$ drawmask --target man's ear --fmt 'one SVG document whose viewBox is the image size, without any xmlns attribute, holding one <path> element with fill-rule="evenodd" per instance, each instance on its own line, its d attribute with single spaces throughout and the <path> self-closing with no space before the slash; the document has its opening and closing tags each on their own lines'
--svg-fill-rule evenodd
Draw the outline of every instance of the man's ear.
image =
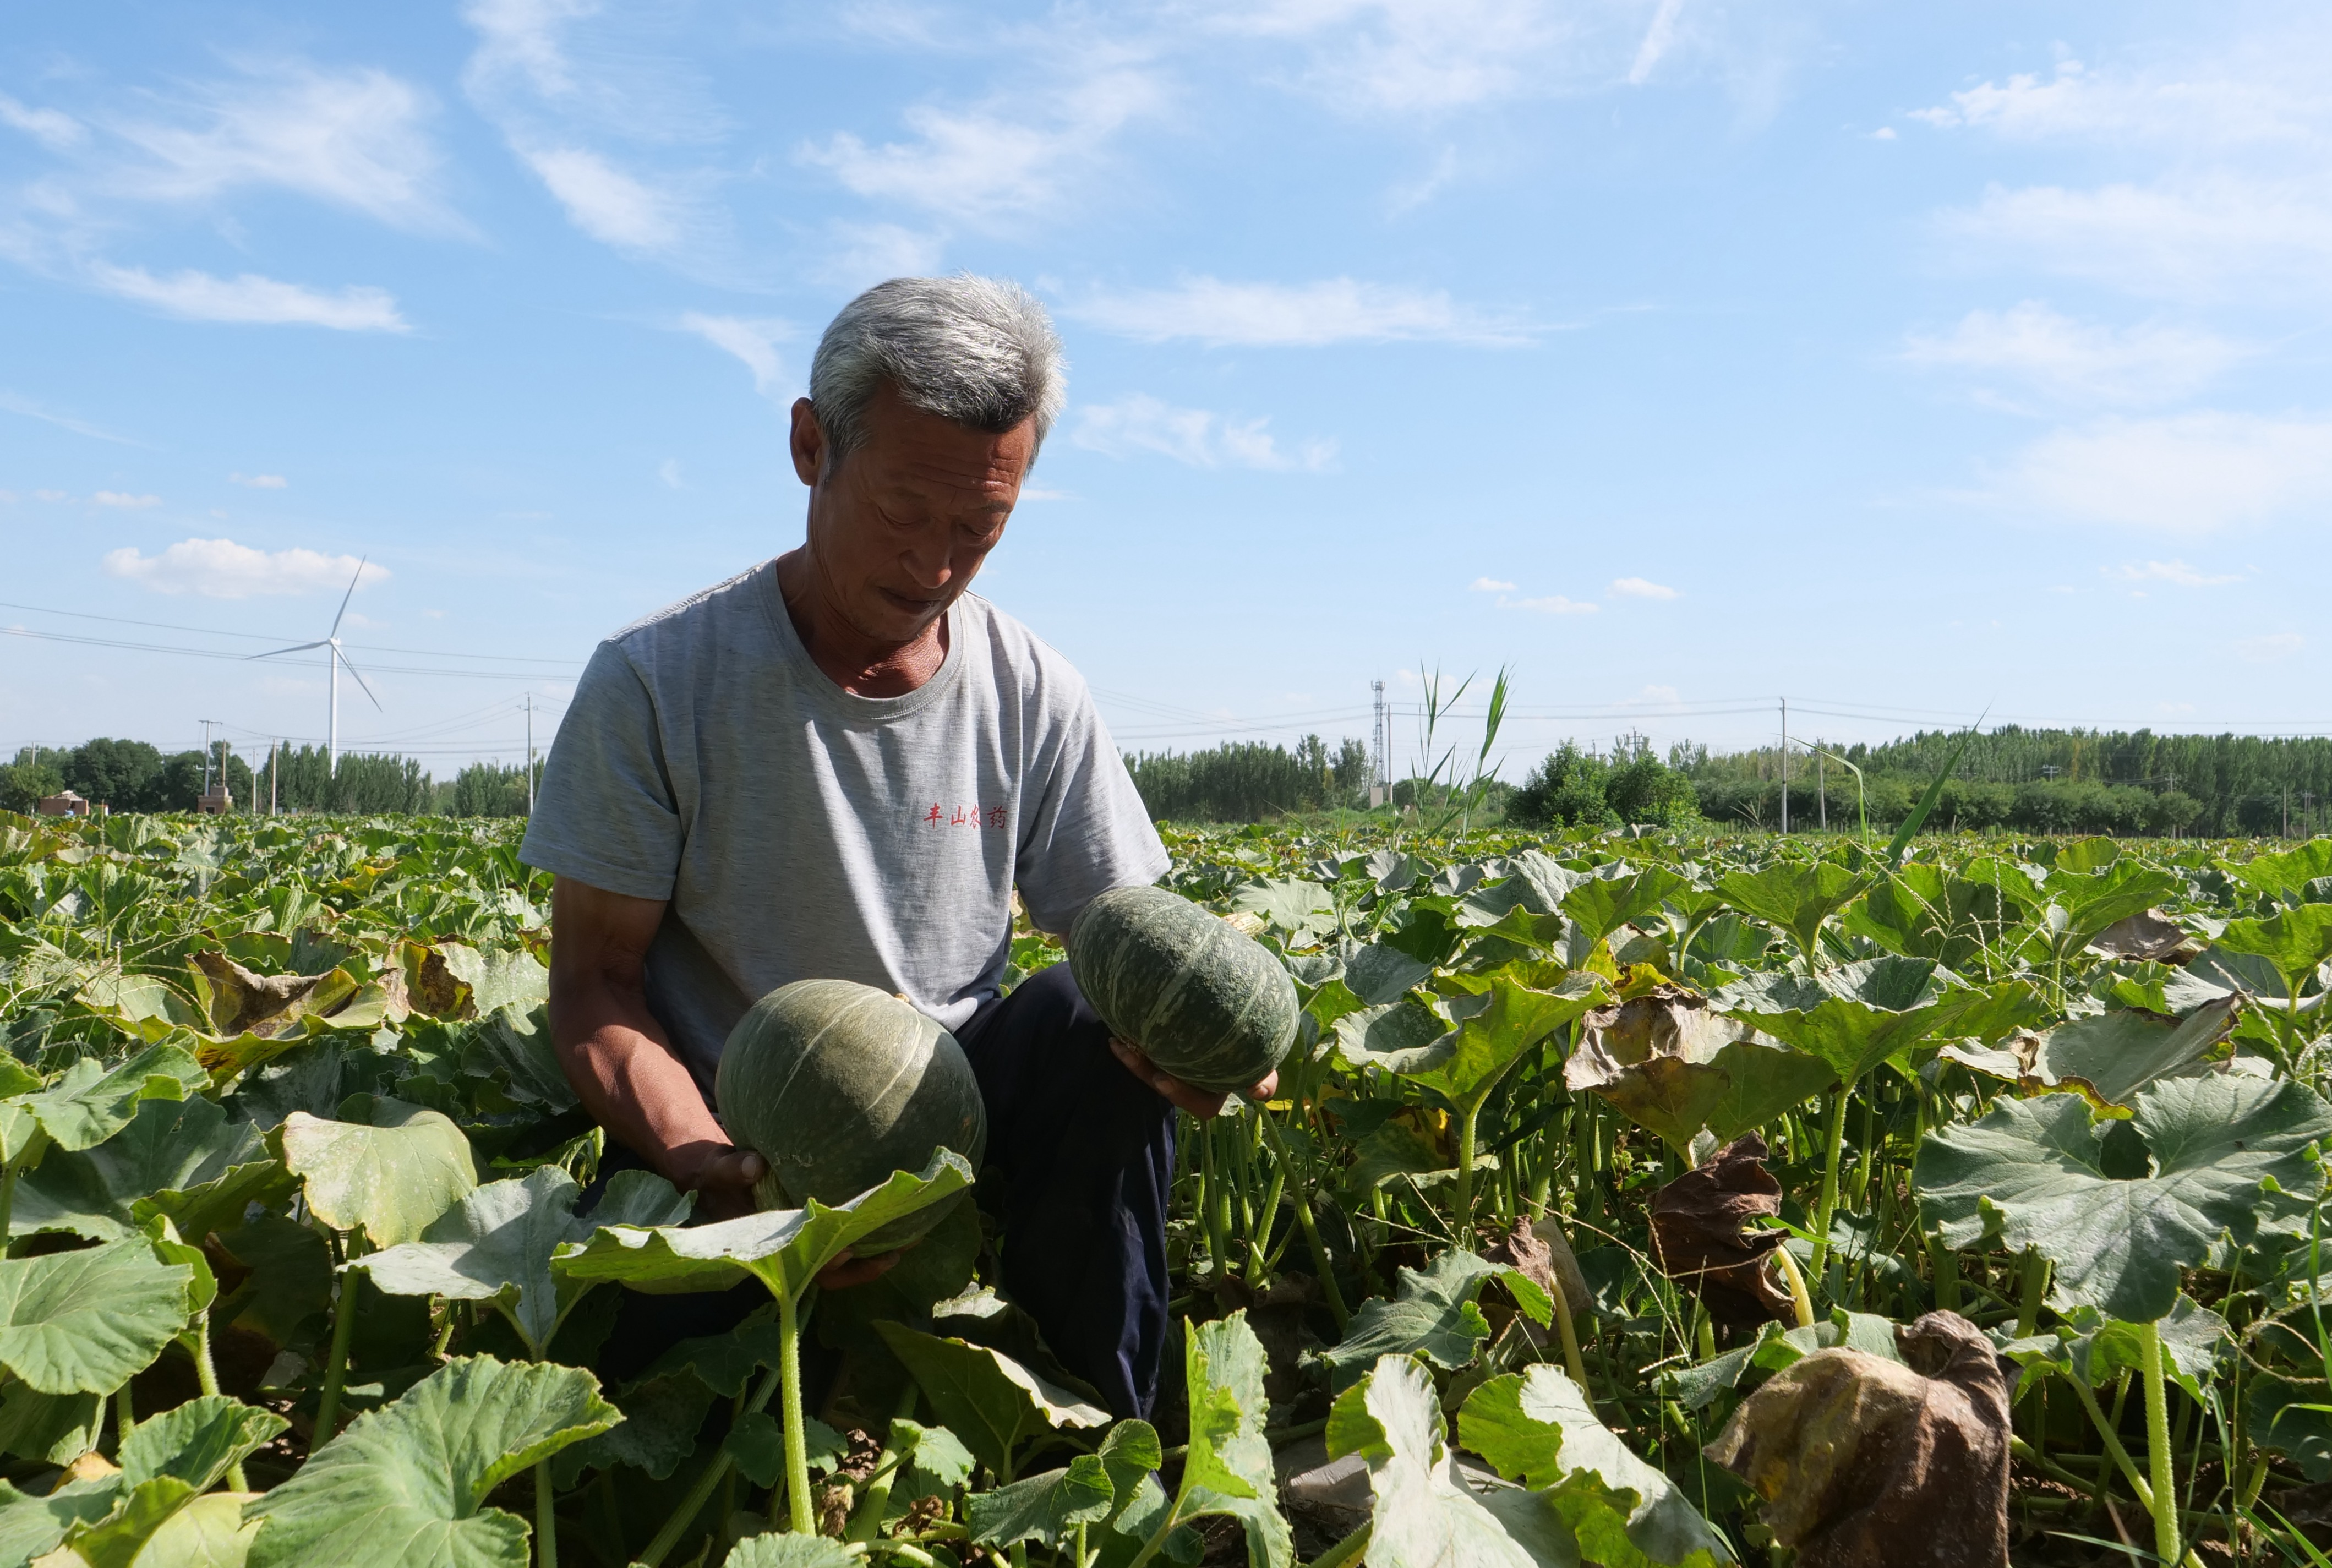
<svg viewBox="0 0 2332 1568">
<path fill-rule="evenodd" d="M 801 397 L 792 405 L 789 445 L 794 465 L 798 478 L 806 485 L 814 487 L 819 479 L 827 451 L 827 439 L 809 398 Z"/>
</svg>

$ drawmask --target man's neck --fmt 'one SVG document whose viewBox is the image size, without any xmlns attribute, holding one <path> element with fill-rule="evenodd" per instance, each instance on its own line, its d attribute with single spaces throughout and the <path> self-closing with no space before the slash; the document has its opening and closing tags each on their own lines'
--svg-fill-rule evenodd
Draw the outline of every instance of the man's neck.
<svg viewBox="0 0 2332 1568">
<path fill-rule="evenodd" d="M 943 612 L 913 638 L 899 645 L 869 638 L 837 611 L 827 593 L 807 545 L 777 558 L 776 575 L 782 603 L 799 640 L 817 669 L 844 692 L 869 698 L 900 697 L 918 689 L 939 673 L 948 651 L 948 617 Z"/>
</svg>

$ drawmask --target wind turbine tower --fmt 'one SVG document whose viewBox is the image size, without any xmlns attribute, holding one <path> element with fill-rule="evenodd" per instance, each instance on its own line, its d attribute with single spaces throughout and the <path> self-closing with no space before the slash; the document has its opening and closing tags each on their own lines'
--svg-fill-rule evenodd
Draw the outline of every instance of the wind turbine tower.
<svg viewBox="0 0 2332 1568">
<path fill-rule="evenodd" d="M 361 675 L 347 659 L 337 634 L 368 557 L 361 559 L 326 638 L 249 656 L 256 660 L 320 648 L 328 650 L 330 696 L 329 700 L 328 741 L 329 765 L 333 777 L 337 777 L 339 696 L 338 674 L 344 666 L 378 711 L 381 705 Z"/>
</svg>

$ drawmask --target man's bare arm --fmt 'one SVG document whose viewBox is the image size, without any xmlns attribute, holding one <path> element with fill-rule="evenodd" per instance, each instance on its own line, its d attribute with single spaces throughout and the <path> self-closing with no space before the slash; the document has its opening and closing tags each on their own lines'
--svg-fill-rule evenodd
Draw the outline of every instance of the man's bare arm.
<svg viewBox="0 0 2332 1568">
<path fill-rule="evenodd" d="M 760 1155 L 734 1147 L 645 1005 L 644 961 L 665 913 L 664 902 L 625 896 L 559 875 L 554 882 L 550 1015 L 553 1042 L 563 1071 L 588 1113 L 680 1190 L 697 1191 L 700 1209 L 714 1219 L 732 1218 L 755 1209 L 752 1187 L 767 1169 Z M 821 1285 L 837 1289 L 874 1278 L 896 1263 L 896 1252 L 858 1260 L 846 1248 L 819 1276 Z"/>
<path fill-rule="evenodd" d="M 644 961 L 666 911 L 664 902 L 620 895 L 560 875 L 555 879 L 550 1015 L 553 1040 L 563 1071 L 588 1111 L 614 1136 L 680 1189 L 700 1192 L 700 1207 L 721 1219 L 751 1210 L 750 1188 L 767 1168 L 759 1155 L 734 1148 L 646 1007 Z"/>
</svg>

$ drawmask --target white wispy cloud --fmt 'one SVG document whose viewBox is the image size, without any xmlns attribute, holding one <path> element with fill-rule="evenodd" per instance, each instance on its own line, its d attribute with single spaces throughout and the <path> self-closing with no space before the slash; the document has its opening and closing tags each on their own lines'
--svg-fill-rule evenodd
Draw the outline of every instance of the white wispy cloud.
<svg viewBox="0 0 2332 1568">
<path fill-rule="evenodd" d="M 161 498 L 156 495 L 100 490 L 91 496 L 92 502 L 100 506 L 118 509 L 140 510 L 160 505 Z"/>
<path fill-rule="evenodd" d="M 288 481 L 283 475 L 264 473 L 247 475 L 237 473 L 228 475 L 229 483 L 251 488 L 278 490 L 287 488 Z"/>
<path fill-rule="evenodd" d="M 990 229 L 1055 210 L 1105 167 L 1110 140 L 1130 122 L 1155 114 L 1166 101 L 1161 81 L 1147 71 L 1117 68 L 1074 81 L 1050 98 L 1051 112 L 1032 118 L 1019 100 L 955 110 L 928 103 L 910 107 L 903 116 L 913 139 L 873 145 L 848 131 L 798 148 L 796 157 L 804 166 L 824 169 L 855 195 L 916 206 L 970 228 Z"/>
<path fill-rule="evenodd" d="M 2075 402 L 2142 404 L 2182 397 L 2204 386 L 2253 351 L 2247 346 L 2211 332 L 2154 322 L 2121 328 L 2069 319 L 2039 301 L 2026 301 L 2004 311 L 1972 311 L 1948 334 L 1911 334 L 1903 355 L 1913 365 L 2011 377 L 2058 399 Z"/>
<path fill-rule="evenodd" d="M 2332 419 L 2264 416 L 2226 412 L 2203 412 L 2161 418 L 2106 420 L 2053 432 L 2022 450 L 1993 499 L 2012 507 L 2067 520 L 2193 535 L 2275 520 L 2332 501 Z"/>
<path fill-rule="evenodd" d="M 1227 1 L 1193 8 L 1210 32 L 1292 43 L 1304 52 L 1290 84 L 1349 113 L 1392 110 L 1410 114 L 1437 114 L 1621 78 L 1644 49 L 1642 12 L 1636 5 L 1550 5 L 1542 0 L 1262 0 L 1261 4 Z"/>
<path fill-rule="evenodd" d="M 2090 70 L 2077 59 L 2060 62 L 2050 75 L 2020 74 L 1953 93 L 1944 104 L 1911 112 L 1911 118 L 1942 129 L 1976 129 L 2018 141 L 2161 142 L 2189 150 L 2198 147 L 2313 143 L 2322 137 L 2332 107 L 2313 80 L 2314 60 L 2278 62 L 2268 53 L 2248 52 L 2174 68 Z"/>
<path fill-rule="evenodd" d="M 1510 345 L 1525 340 L 1525 333 L 1454 302 L 1446 291 L 1411 289 L 1340 277 L 1305 284 L 1228 282 L 1199 275 L 1170 289 L 1097 292 L 1063 308 L 1066 315 L 1124 336 L 1153 342 L 1187 338 L 1219 346 L 1321 346 L 1351 341 L 1438 340 L 1488 345 Z"/>
<path fill-rule="evenodd" d="M 108 575 L 139 583 L 157 592 L 231 599 L 344 591 L 359 569 L 358 558 L 297 548 L 269 551 L 242 545 L 226 539 L 189 539 L 172 544 L 150 558 L 133 546 L 106 552 L 100 565 Z M 386 568 L 368 561 L 361 567 L 363 582 L 385 581 L 391 574 Z"/>
<path fill-rule="evenodd" d="M 895 224 L 836 222 L 828 225 L 827 249 L 813 265 L 817 277 L 853 292 L 894 277 L 932 275 L 940 270 L 945 248 L 944 234 Z"/>
<path fill-rule="evenodd" d="M 2174 175 L 2149 186 L 2121 181 L 2086 190 L 2057 186 L 1993 188 L 1974 206 L 1945 213 L 1937 219 L 1939 231 L 1965 258 L 1984 263 L 2021 263 L 2146 296 L 2216 300 L 2260 284 L 2282 292 L 2320 292 L 2332 270 L 2332 190 L 2318 178 L 2279 177 L 2242 169 Z"/>
<path fill-rule="evenodd" d="M 1639 85 L 1649 80 L 1661 60 L 1676 44 L 1684 0 L 1658 0 L 1658 6 L 1639 44 L 1627 78 L 1630 84 Z"/>
<path fill-rule="evenodd" d="M 588 235 L 620 250 L 651 253 L 669 250 L 680 242 L 686 231 L 685 205 L 669 190 L 652 186 L 618 168 L 601 154 L 581 147 L 518 147 L 514 148 L 563 207 L 570 222 Z"/>
<path fill-rule="evenodd" d="M 153 105 L 167 104 L 171 113 L 109 114 L 104 128 L 130 152 L 116 158 L 111 148 L 90 167 L 90 177 L 99 192 L 150 201 L 201 202 L 245 186 L 273 186 L 356 211 L 395 226 L 418 230 L 464 228 L 437 187 L 441 158 L 425 128 L 435 107 L 422 89 L 372 67 L 337 72 L 289 59 L 247 64 L 237 77 L 198 82 Z"/>
<path fill-rule="evenodd" d="M 1477 577 L 1469 586 L 1470 591 L 1482 592 L 1511 592 L 1515 590 L 1517 585 L 1513 582 L 1497 579 L 1486 576 Z"/>
<path fill-rule="evenodd" d="M 742 362 L 752 374 L 757 392 L 767 394 L 780 383 L 781 365 L 775 344 L 792 336 L 792 327 L 782 320 L 718 316 L 691 311 L 680 317 L 680 328 L 698 336 Z"/>
<path fill-rule="evenodd" d="M 87 129 L 80 121 L 60 110 L 29 106 L 5 93 L 0 93 L 0 123 L 30 136 L 52 151 L 63 151 L 80 145 L 87 139 Z"/>
<path fill-rule="evenodd" d="M 1175 407 L 1148 395 L 1135 394 L 1113 403 L 1082 406 L 1072 440 L 1077 445 L 1119 458 L 1139 452 L 1157 453 L 1192 466 L 1321 471 L 1333 465 L 1337 447 L 1333 440 L 1307 440 L 1292 453 L 1281 450 L 1264 416 L 1241 422 L 1202 409 Z"/>
<path fill-rule="evenodd" d="M 47 408 L 36 401 L 11 391 L 0 390 L 0 410 L 43 421 L 86 436 L 123 445 L 139 445 L 129 438 Z"/>
<path fill-rule="evenodd" d="M 103 291 L 186 319 L 222 322 L 310 325 L 341 330 L 404 332 L 409 330 L 391 294 L 377 287 L 351 286 L 331 294 L 248 272 L 229 280 L 190 269 L 162 278 L 143 270 L 95 262 L 87 267 L 85 276 Z"/>
<path fill-rule="evenodd" d="M 2244 580 L 2243 574 L 2206 574 L 2196 569 L 2182 559 L 2151 560 L 2108 569 L 2109 574 L 2126 581 L 2156 582 L 2188 588 L 2228 585 Z"/>
<path fill-rule="evenodd" d="M 1608 590 L 1614 596 L 1658 600 L 1671 600 L 1678 598 L 1678 589 L 1639 577 L 1625 577 L 1614 580 Z"/>
<path fill-rule="evenodd" d="M 675 459 L 668 458 L 662 462 L 657 470 L 658 478 L 669 488 L 676 490 L 685 488 L 679 462 Z"/>
</svg>

